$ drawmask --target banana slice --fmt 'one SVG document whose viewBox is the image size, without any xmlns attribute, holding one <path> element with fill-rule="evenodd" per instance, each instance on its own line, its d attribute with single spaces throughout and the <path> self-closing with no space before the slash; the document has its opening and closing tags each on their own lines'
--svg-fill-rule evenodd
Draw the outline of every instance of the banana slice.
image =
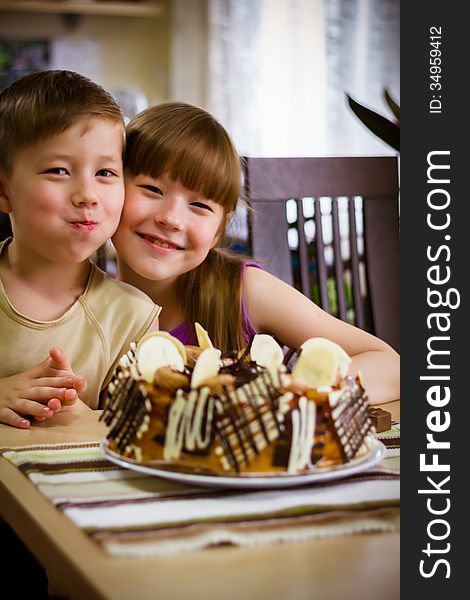
<svg viewBox="0 0 470 600">
<path fill-rule="evenodd" d="M 303 352 L 312 348 L 325 348 L 333 351 L 336 355 L 338 366 L 338 371 L 341 378 L 347 375 L 351 359 L 341 346 L 327 339 L 319 337 L 315 337 L 306 340 L 300 347 Z"/>
<path fill-rule="evenodd" d="M 207 348 L 213 348 L 213 345 L 209 336 L 206 330 L 196 321 L 195 326 L 196 334 L 198 342 L 199 347 L 203 350 Z"/>
<path fill-rule="evenodd" d="M 167 366 L 181 372 L 184 371 L 186 356 L 184 345 L 178 340 L 166 332 L 153 332 L 144 336 L 137 346 L 136 352 L 138 365 L 143 377 L 147 382 L 153 383 L 155 371 L 161 367 Z"/>
<path fill-rule="evenodd" d="M 218 374 L 220 365 L 221 350 L 214 348 L 207 348 L 202 351 L 197 360 L 194 367 L 191 379 L 191 388 L 197 388 L 202 386 L 208 379 L 212 378 Z"/>
<path fill-rule="evenodd" d="M 257 363 L 260 366 L 267 368 L 275 368 L 281 364 L 282 364 L 284 358 L 282 349 L 272 337 L 272 336 L 265 334 L 256 334 L 253 339 L 250 351 L 251 359 Z"/>
<path fill-rule="evenodd" d="M 156 336 L 167 339 L 173 343 L 182 357 L 185 363 L 187 358 L 186 355 L 186 349 L 184 344 L 180 340 L 173 336 L 169 332 L 163 331 L 157 331 L 146 334 L 137 345 L 137 349 L 148 339 Z"/>
<path fill-rule="evenodd" d="M 324 386 L 331 386 L 335 384 L 337 379 L 338 364 L 337 355 L 334 349 L 325 346 L 323 347 L 314 347 L 303 349 L 291 373 L 293 379 L 298 382 L 306 385 L 310 388 L 316 388 Z"/>
</svg>

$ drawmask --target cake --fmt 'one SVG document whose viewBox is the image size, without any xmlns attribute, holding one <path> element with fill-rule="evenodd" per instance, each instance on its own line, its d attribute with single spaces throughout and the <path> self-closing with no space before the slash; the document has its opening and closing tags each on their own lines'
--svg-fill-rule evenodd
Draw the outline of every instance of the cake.
<svg viewBox="0 0 470 600">
<path fill-rule="evenodd" d="M 373 426 L 369 415 L 367 398 L 359 375 L 351 378 L 347 373 L 350 359 L 339 346 L 322 338 L 310 338 L 298 349 L 285 354 L 270 335 L 256 335 L 244 351 L 235 357 L 222 357 L 220 350 L 214 348 L 206 332 L 196 323 L 199 346 L 185 346 L 166 332 L 149 333 L 138 345 L 133 344 L 120 361 L 107 388 L 102 418 L 109 427 L 107 442 L 112 451 L 138 462 L 150 463 L 161 468 L 187 473 L 225 476 L 297 474 L 345 463 L 367 452 Z"/>
<path fill-rule="evenodd" d="M 378 407 L 369 407 L 369 414 L 376 433 L 381 433 L 390 430 L 392 426 L 392 416 L 390 412 Z"/>
</svg>

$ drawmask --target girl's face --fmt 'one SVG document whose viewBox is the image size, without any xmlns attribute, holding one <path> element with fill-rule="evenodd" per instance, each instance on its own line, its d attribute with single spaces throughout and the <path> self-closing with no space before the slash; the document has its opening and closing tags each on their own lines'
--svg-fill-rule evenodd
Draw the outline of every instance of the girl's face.
<svg viewBox="0 0 470 600">
<path fill-rule="evenodd" d="M 122 158 L 123 134 L 121 126 L 106 120 L 89 121 L 85 118 L 61 133 L 23 148 L 16 153 L 11 175 L 0 178 L 0 208 L 12 215 L 14 238 L 13 242 L 32 263 L 36 259 L 67 264 L 75 264 L 86 259 L 112 236 L 118 224 L 124 200 L 124 184 Z"/>
<path fill-rule="evenodd" d="M 220 236 L 224 215 L 222 206 L 213 201 L 202 197 L 199 193 L 188 190 L 179 182 L 171 179 L 166 173 L 154 178 L 146 175 L 126 176 L 125 191 L 125 203 L 120 224 L 113 238 L 113 242 L 120 257 L 131 269 L 141 276 L 149 280 L 158 281 L 173 279 L 195 268 L 204 261 L 210 249 L 215 246 Z"/>
</svg>

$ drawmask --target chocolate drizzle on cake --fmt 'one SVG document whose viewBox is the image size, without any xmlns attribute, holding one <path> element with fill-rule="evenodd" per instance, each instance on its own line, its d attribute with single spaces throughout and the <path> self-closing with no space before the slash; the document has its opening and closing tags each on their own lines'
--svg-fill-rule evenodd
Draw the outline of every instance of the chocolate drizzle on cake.
<svg viewBox="0 0 470 600">
<path fill-rule="evenodd" d="M 353 459 L 363 447 L 367 434 L 373 431 L 373 426 L 368 413 L 368 405 L 364 390 L 357 381 L 352 384 L 345 385 L 339 389 L 333 391 L 317 402 L 317 414 L 315 442 L 312 452 L 312 463 L 316 464 L 324 459 L 325 455 L 334 456 L 338 453 L 342 463 Z"/>
<path fill-rule="evenodd" d="M 106 395 L 105 408 L 100 418 L 111 427 L 107 437 L 113 440 L 118 450 L 122 453 L 127 452 L 131 443 L 139 434 L 146 425 L 146 419 L 151 407 L 145 386 L 141 380 L 137 367 L 135 353 L 135 344 L 128 353 L 121 358 L 112 380 L 108 386 Z"/>
<path fill-rule="evenodd" d="M 116 423 L 112 433 L 116 432 L 116 441 L 120 450 L 128 450 L 130 444 L 142 429 L 142 426 L 146 424 L 146 417 L 150 410 L 149 402 L 146 396 L 145 388 L 139 382 L 134 382 L 130 391 L 127 402 L 123 407 L 121 417 Z"/>
<path fill-rule="evenodd" d="M 239 473 L 244 465 L 249 465 L 254 456 L 258 455 L 267 445 L 277 439 L 283 428 L 278 410 L 279 404 L 278 400 L 281 395 L 280 386 L 275 384 L 273 374 L 266 370 L 259 374 L 256 380 L 251 381 L 218 399 L 217 404 L 218 418 L 216 424 L 216 437 L 222 451 L 221 461 L 224 469 L 233 468 Z"/>
<path fill-rule="evenodd" d="M 366 435 L 374 429 L 368 411 L 368 405 L 363 401 L 364 395 L 364 389 L 358 383 L 352 386 L 344 387 L 339 393 L 330 395 L 331 415 L 340 444 L 344 460 L 349 461 L 355 456 L 362 446 Z"/>
</svg>

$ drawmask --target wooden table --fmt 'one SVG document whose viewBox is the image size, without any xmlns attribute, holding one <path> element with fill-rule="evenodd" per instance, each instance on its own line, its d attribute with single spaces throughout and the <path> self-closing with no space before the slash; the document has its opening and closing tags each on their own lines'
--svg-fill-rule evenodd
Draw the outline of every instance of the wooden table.
<svg viewBox="0 0 470 600">
<path fill-rule="evenodd" d="M 165 557 L 143 558 L 118 558 L 109 556 L 52 505 L 18 469 L 0 457 L 0 514 L 10 524 L 47 570 L 50 579 L 73 598 L 82 599 L 135 600 L 168 598 L 179 600 L 185 598 L 207 600 L 213 598 L 248 600 L 312 599 L 339 600 L 369 599 L 394 600 L 399 599 L 399 534 L 367 534 L 320 539 L 303 542 L 266 545 L 252 548 L 222 547 Z M 101 411 L 92 411 L 77 414 L 69 413 L 55 415 L 53 422 L 34 425 L 27 431 L 0 425 L 0 447 L 6 447 L 33 444 L 99 440 L 105 436 L 105 425 L 97 420 Z M 382 405 L 399 421 L 399 401 Z"/>
</svg>

